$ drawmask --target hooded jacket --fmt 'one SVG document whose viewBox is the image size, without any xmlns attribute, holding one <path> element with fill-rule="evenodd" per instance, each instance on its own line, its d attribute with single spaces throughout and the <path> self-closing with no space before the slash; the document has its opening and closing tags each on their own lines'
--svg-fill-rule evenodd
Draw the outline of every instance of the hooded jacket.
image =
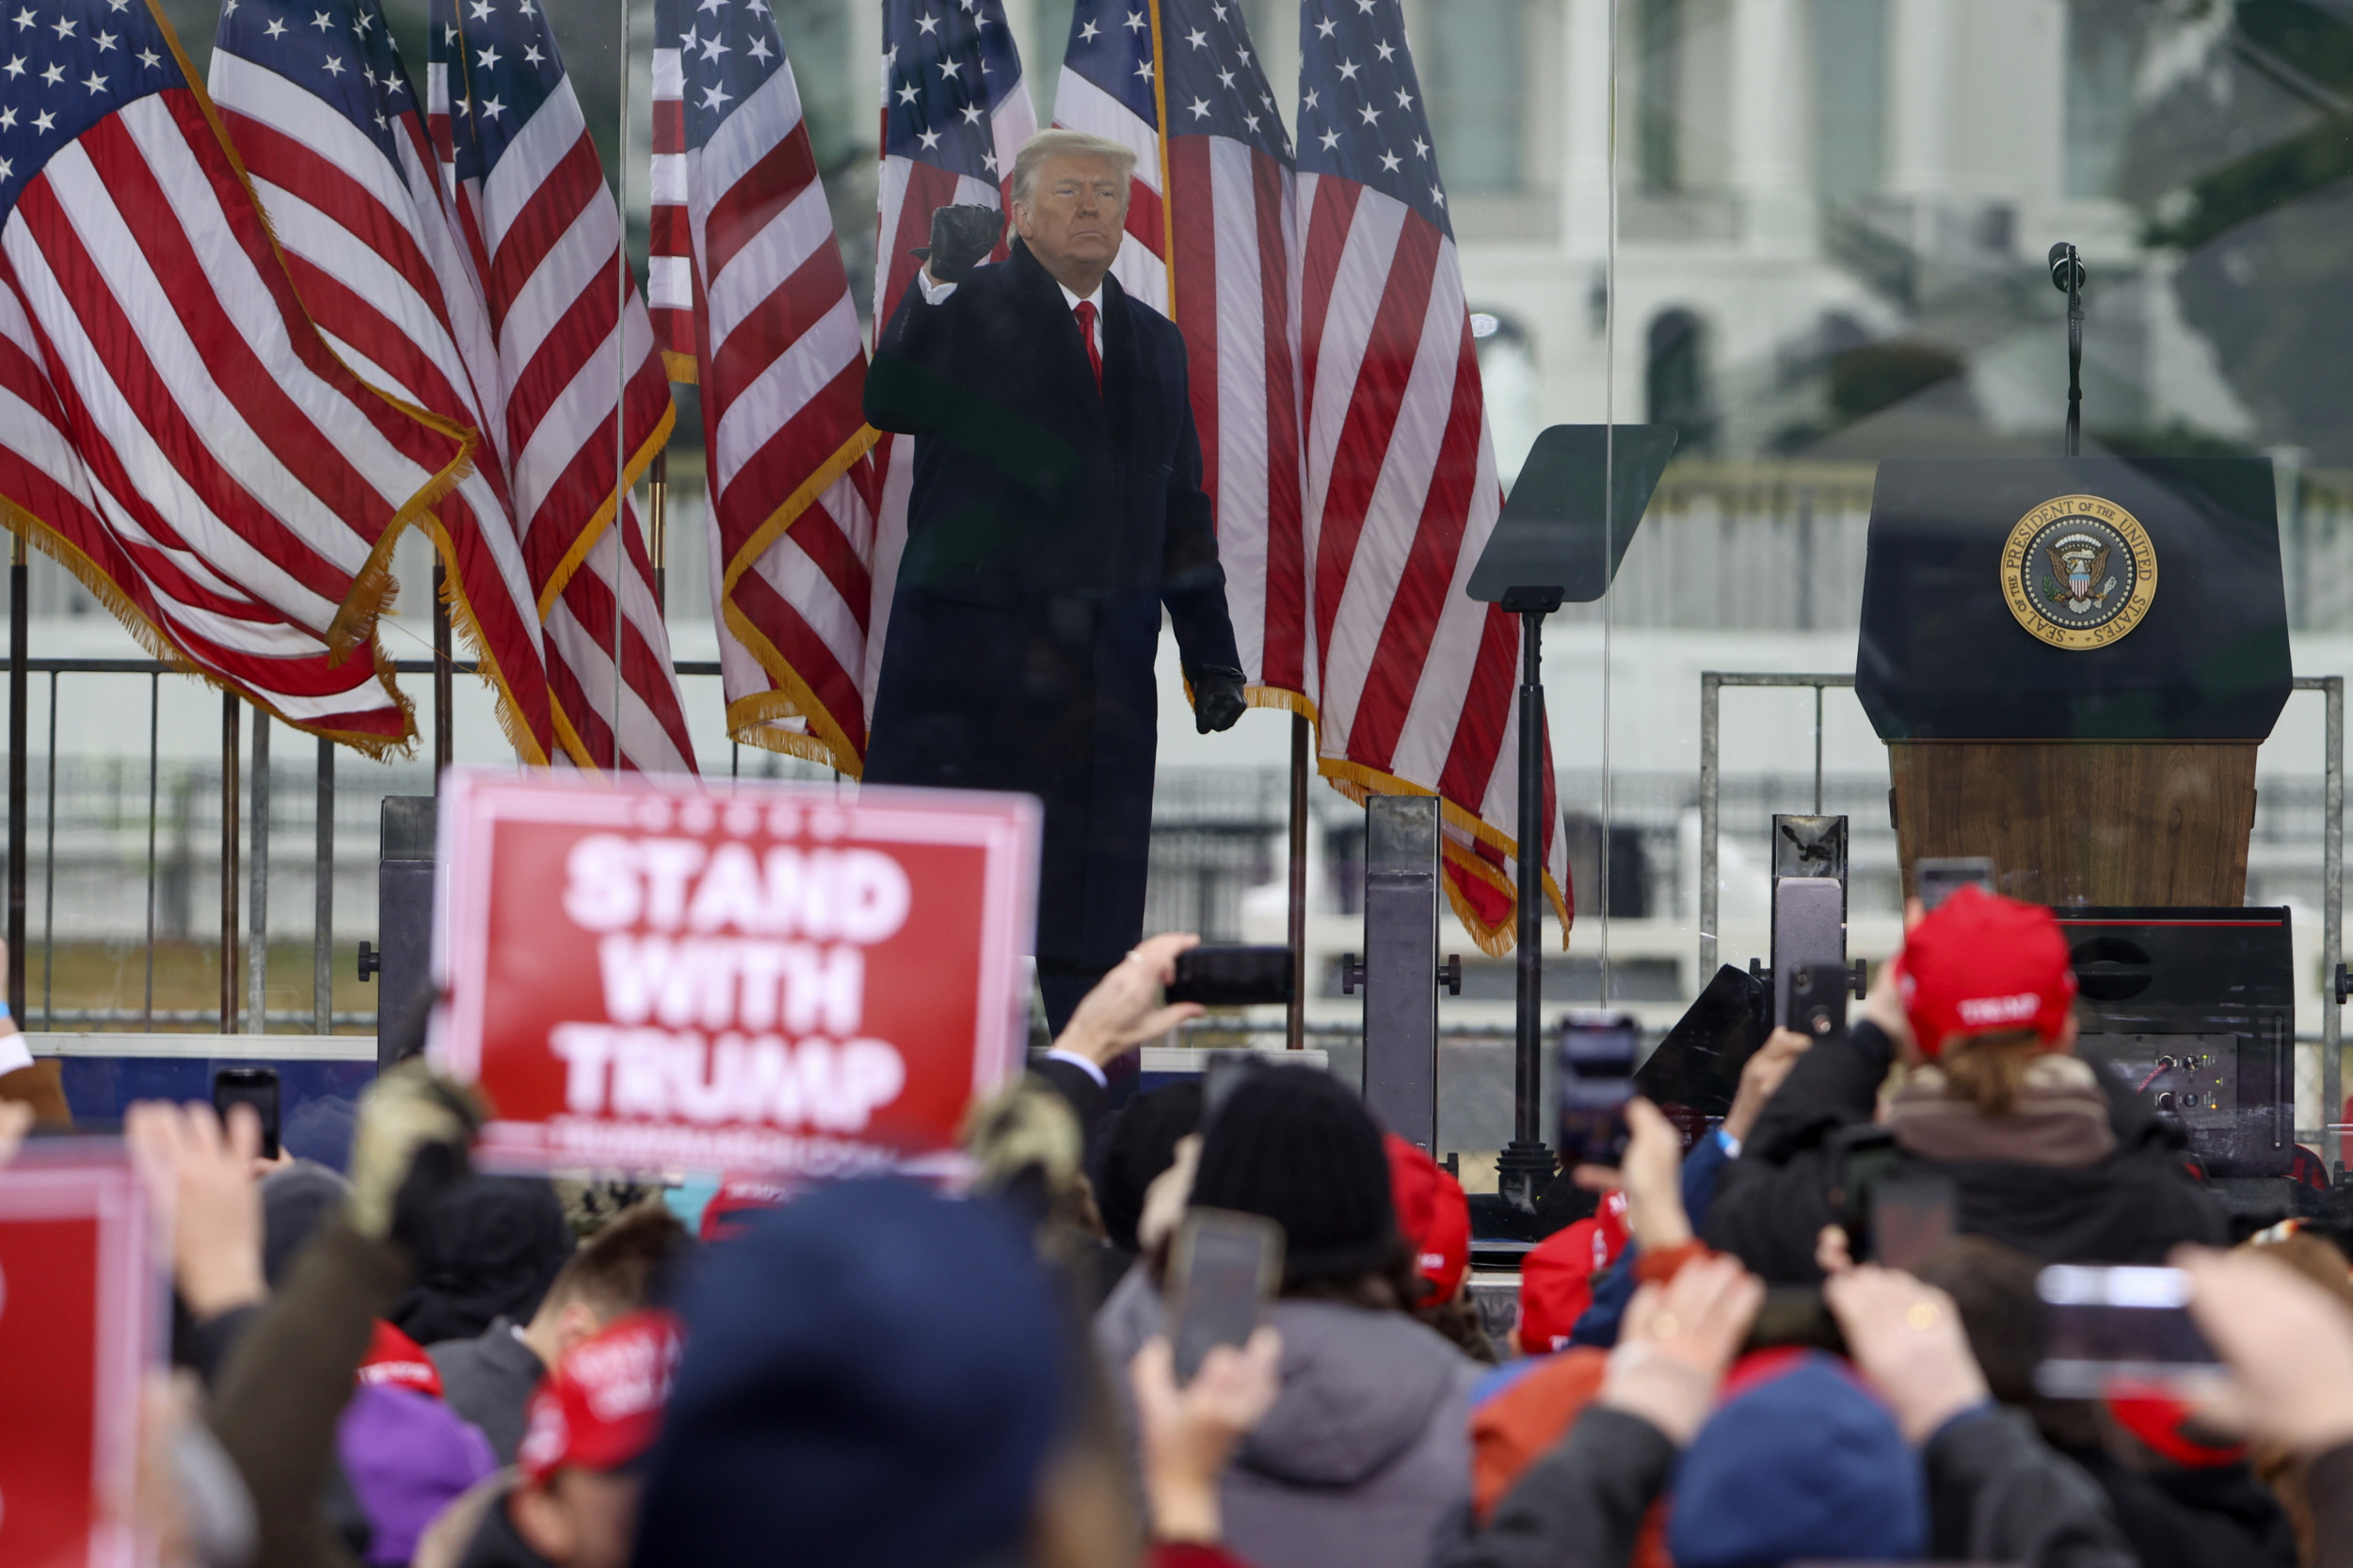
<svg viewBox="0 0 2353 1568">
<path fill-rule="evenodd" d="M 1287 1299 L 1273 1303 L 1269 1319 L 1282 1336 L 1281 1391 L 1272 1410 L 1239 1448 L 1223 1482 L 1222 1502 L 1227 1545 L 1257 1568 L 1423 1568 L 1439 1525 L 1467 1506 L 1469 1491 L 1468 1392 L 1481 1368 L 1408 1314 L 1317 1300 Z M 1097 1316 L 1096 1339 L 1125 1400 L 1125 1368 L 1148 1337 L 1161 1330 L 1164 1314 L 1143 1269 L 1132 1271 Z"/>
<path fill-rule="evenodd" d="M 2087 1163 L 2057 1164 L 2027 1158 L 1927 1159 L 1900 1152 L 1897 1165 L 1934 1170 L 1952 1178 L 1957 1190 L 1956 1233 L 1986 1237 L 2045 1262 L 2155 1264 L 2180 1242 L 2225 1243 L 2228 1230 L 2221 1208 L 2185 1172 L 2179 1133 L 2163 1126 L 2115 1075 L 2094 1069 L 2106 1103 L 2113 1147 Z M 1725 1171 L 1701 1229 L 1706 1240 L 1771 1283 L 1813 1284 L 1822 1277 L 1814 1256 L 1819 1231 L 1839 1218 L 1834 1195 L 1845 1176 L 1841 1132 L 1872 1121 L 1878 1091 L 1893 1061 L 1892 1042 L 1876 1025 L 1863 1020 L 1847 1035 L 1823 1040 L 1802 1057 L 1768 1104 L 1736 1161 Z M 1989 1124 L 1985 1144 L 1998 1146 L 2003 1129 Z"/>
</svg>

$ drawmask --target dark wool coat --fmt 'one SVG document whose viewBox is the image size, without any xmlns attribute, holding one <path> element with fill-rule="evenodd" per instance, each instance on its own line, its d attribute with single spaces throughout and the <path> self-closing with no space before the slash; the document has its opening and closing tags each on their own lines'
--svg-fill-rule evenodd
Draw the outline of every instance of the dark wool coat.
<svg viewBox="0 0 2353 1568">
<path fill-rule="evenodd" d="M 863 777 L 870 782 L 1028 792 L 1046 806 L 1036 952 L 1042 960 L 1107 968 L 1141 937 L 1159 703 L 1153 668 L 1162 604 L 1169 610 L 1185 666 L 1239 665 L 1189 399 L 1185 344 L 1173 323 L 1104 280 L 1104 388 L 1098 396 L 1079 326 L 1056 281 L 1017 240 L 1006 264 L 976 269 L 939 305 L 926 303 L 919 280 L 881 333 L 866 382 L 865 413 L 874 427 L 916 436 L 906 548 L 898 569 Z"/>
</svg>

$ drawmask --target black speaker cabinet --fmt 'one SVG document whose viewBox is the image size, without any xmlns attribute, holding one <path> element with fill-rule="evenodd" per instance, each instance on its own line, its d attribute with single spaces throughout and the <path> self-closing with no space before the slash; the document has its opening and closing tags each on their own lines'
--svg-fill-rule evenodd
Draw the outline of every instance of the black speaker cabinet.
<svg viewBox="0 0 2353 1568">
<path fill-rule="evenodd" d="M 2289 912 L 2283 907 L 2063 907 L 2054 910 L 2069 941 L 2081 993 L 2081 1055 L 2122 1074 L 2157 1110 L 2178 1116 L 2187 1129 L 2191 1147 L 2215 1176 L 2270 1176 L 2288 1173 L 2294 1151 L 2294 973 Z"/>
</svg>

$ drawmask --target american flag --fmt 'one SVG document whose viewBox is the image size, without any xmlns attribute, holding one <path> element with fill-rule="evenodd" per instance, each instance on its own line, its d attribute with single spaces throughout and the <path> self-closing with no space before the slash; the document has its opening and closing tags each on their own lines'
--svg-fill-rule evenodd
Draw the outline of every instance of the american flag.
<svg viewBox="0 0 2353 1568">
<path fill-rule="evenodd" d="M 927 245 L 933 210 L 951 203 L 1005 207 L 1015 156 L 1038 127 L 1000 0 L 884 0 L 883 112 L 878 234 L 873 320 L 877 331 L 888 323 L 921 266 L 910 250 Z M 904 548 L 913 460 L 913 440 L 884 432 L 872 454 L 882 483 L 872 565 L 873 596 L 863 684 L 871 714 L 899 563 Z"/>
<path fill-rule="evenodd" d="M 373 635 L 392 538 L 454 484 L 466 462 L 465 440 L 390 403 L 338 362 L 305 314 L 264 222 L 163 19 L 143 0 L 21 0 L 0 16 L 0 517 L 66 563 L 158 655 L 176 657 L 288 722 L 377 755 L 405 746 L 415 727 Z"/>
<path fill-rule="evenodd" d="M 487 423 L 482 384 L 496 385 L 497 361 L 479 280 L 466 258 L 424 124 L 424 108 L 392 41 L 377 0 L 224 0 L 209 72 L 212 94 L 272 224 L 299 296 L 342 358 L 371 381 L 477 440 Z M 553 740 L 539 620 L 496 451 L 476 445 L 472 472 L 424 520 L 447 568 L 453 621 L 476 653 L 506 732 L 524 760 L 545 764 Z"/>
<path fill-rule="evenodd" d="M 666 363 L 700 386 L 715 548 L 712 584 L 730 732 L 740 741 L 816 759 L 856 776 L 865 750 L 864 673 L 876 483 L 861 406 L 866 357 L 855 307 L 793 77 L 766 0 L 655 0 L 653 253 L 648 278 Z"/>
<path fill-rule="evenodd" d="M 1236 0 L 1160 0 L 1170 132 L 1167 148 L 1176 318 L 1187 340 L 1193 411 L 1204 457 L 1203 488 L 1214 504 L 1230 615 L 1252 701 L 1313 714 L 1313 648 L 1306 632 L 1296 302 L 1297 204 L 1293 152 Z"/>
<path fill-rule="evenodd" d="M 1514 899 L 1509 867 L 1519 831 L 1516 805 L 1518 630 L 1513 616 L 1465 597 L 1465 585 L 1499 513 L 1500 494 L 1454 237 L 1398 0 L 1304 0 L 1298 115 L 1302 355 L 1306 485 L 1305 547 L 1317 662 L 1321 771 L 1349 793 L 1433 792 L 1443 798 L 1449 895 L 1465 926 L 1490 953 L 1513 945 Z M 1544 840 L 1547 882 L 1566 936 L 1571 912 L 1565 848 L 1547 756 Z"/>
<path fill-rule="evenodd" d="M 620 218 L 546 17 L 534 0 L 434 0 L 429 11 L 428 124 L 455 193 L 460 228 L 485 287 L 499 364 L 498 396 L 487 424 L 508 477 L 526 566 L 541 618 L 557 742 L 576 764 L 659 772 L 694 771 L 693 754 L 635 505 L 615 480 L 618 461 L 631 486 L 665 442 L 676 416 L 643 299 L 626 271 Z M 615 680 L 617 609 L 621 680 Z"/>
<path fill-rule="evenodd" d="M 1112 270 L 1129 296 L 1164 314 L 1172 314 L 1167 261 L 1167 174 L 1160 131 L 1165 121 L 1160 40 L 1164 7 L 1160 0 L 1076 0 L 1064 58 L 1056 88 L 1053 124 L 1117 141 L 1137 154 L 1123 242 Z"/>
</svg>

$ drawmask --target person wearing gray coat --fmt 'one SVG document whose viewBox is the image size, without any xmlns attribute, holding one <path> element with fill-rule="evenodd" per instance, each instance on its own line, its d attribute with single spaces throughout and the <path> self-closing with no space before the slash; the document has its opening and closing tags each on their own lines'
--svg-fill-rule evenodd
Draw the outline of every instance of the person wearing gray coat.
<svg viewBox="0 0 2353 1568">
<path fill-rule="evenodd" d="M 1468 1389 L 1482 1368 L 1409 1313 L 1419 1285 L 1409 1249 L 1399 1234 L 1380 1131 L 1354 1095 L 1322 1072 L 1285 1066 L 1255 1074 L 1231 1092 L 1206 1132 L 1191 1199 L 1193 1206 L 1259 1214 L 1282 1224 L 1288 1239 L 1283 1288 L 1268 1317 L 1281 1336 L 1281 1395 L 1238 1450 L 1222 1485 L 1227 1547 L 1257 1568 L 1424 1568 L 1440 1528 L 1466 1509 L 1469 1496 Z M 1097 1349 L 1121 1390 L 1132 1357 L 1168 1323 L 1150 1262 L 1139 1263 L 1107 1300 L 1095 1323 Z"/>
</svg>

